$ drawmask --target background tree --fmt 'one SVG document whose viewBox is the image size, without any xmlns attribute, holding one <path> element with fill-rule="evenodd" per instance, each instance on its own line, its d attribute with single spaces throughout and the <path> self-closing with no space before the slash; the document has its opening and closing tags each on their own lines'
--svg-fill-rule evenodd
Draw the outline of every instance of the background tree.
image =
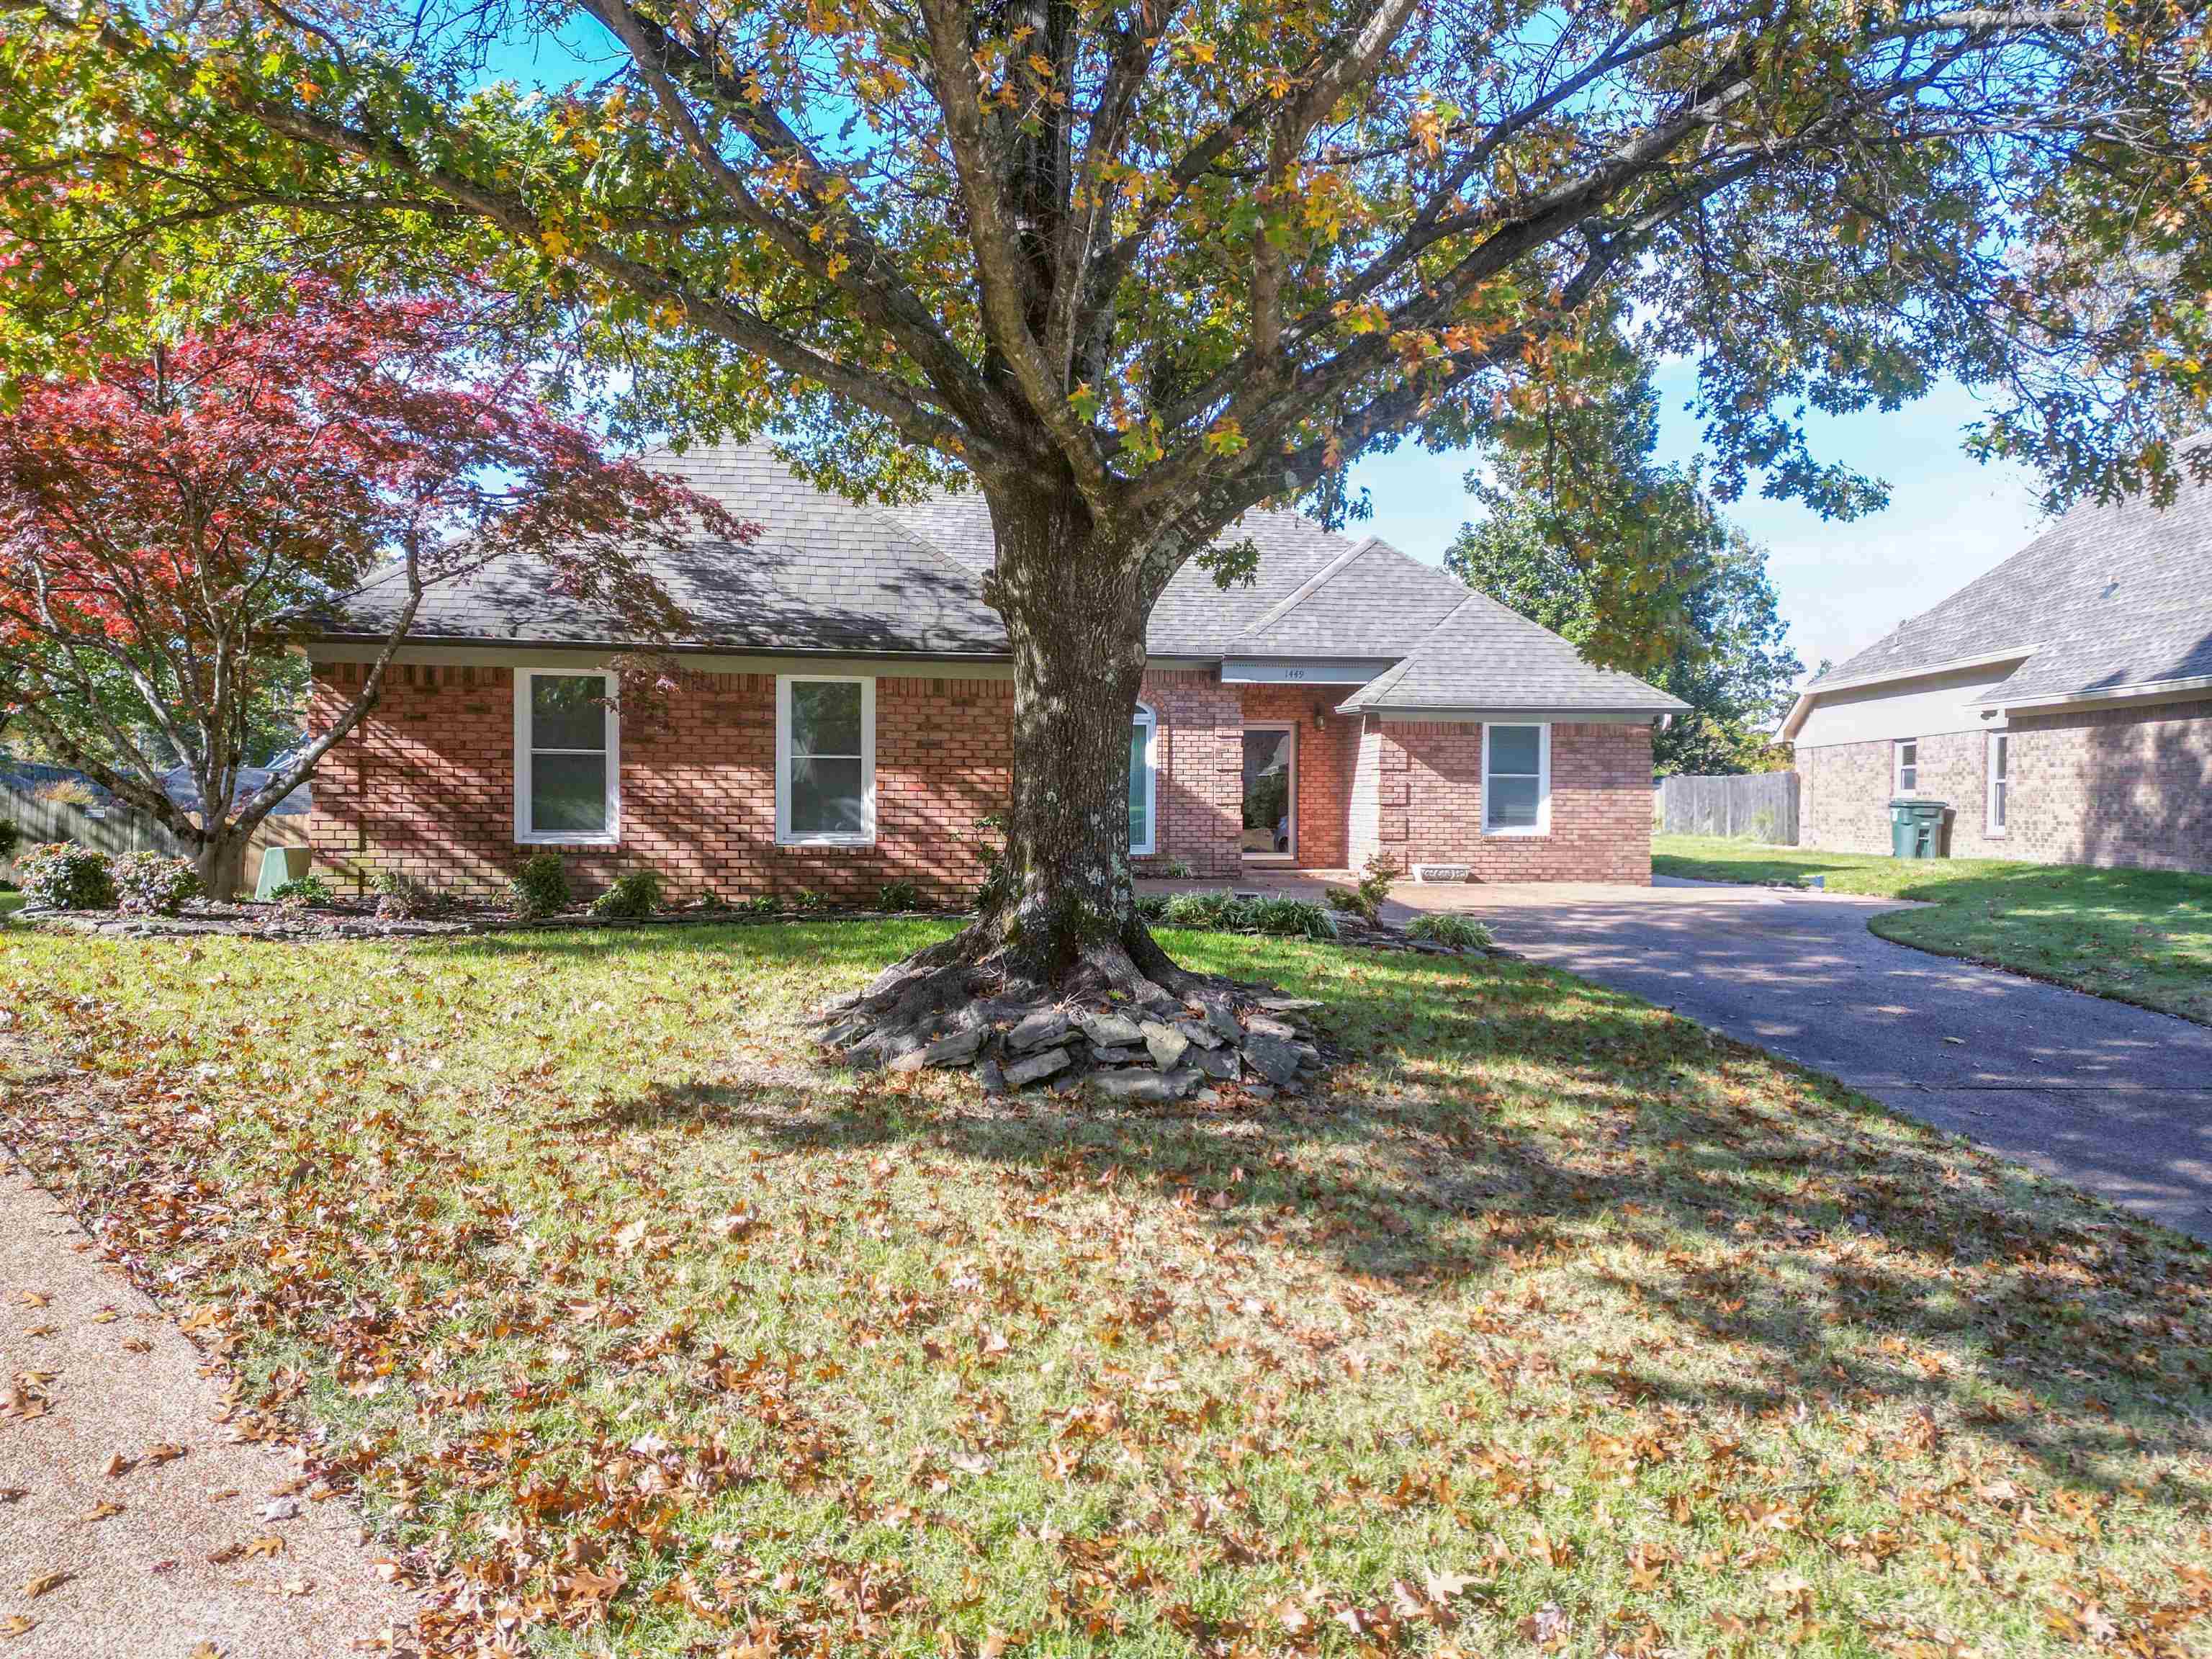
<svg viewBox="0 0 2212 1659">
<path fill-rule="evenodd" d="M 1572 641 L 1595 660 L 1635 672 L 1691 704 L 1653 742 L 1658 773 L 1729 774 L 1788 765 L 1790 751 L 1767 732 L 1804 667 L 1790 647 L 1762 550 L 1723 519 L 1693 468 L 1656 463 L 1658 401 L 1645 366 L 1616 341 L 1609 352 L 1594 352 L 1579 386 L 1493 422 L 1486 438 L 1486 465 L 1470 472 L 1466 486 L 1487 509 L 1484 520 L 1463 527 L 1445 557 L 1460 579 Z"/>
<path fill-rule="evenodd" d="M 613 605 L 644 630 L 665 630 L 679 616 L 639 566 L 640 552 L 699 528 L 743 537 L 726 513 L 633 461 L 608 459 L 588 433 L 546 412 L 521 374 L 480 374 L 469 350 L 485 319 L 452 300 L 346 301 L 319 285 L 298 292 L 290 308 L 100 365 L 89 378 L 32 382 L 0 423 L 0 678 L 15 720 L 52 754 L 159 820 L 192 847 L 204 884 L 217 898 L 234 890 L 252 831 L 371 705 L 429 580 L 456 580 L 518 551 L 544 558 L 562 589 Z M 238 781 L 273 702 L 298 689 L 293 641 L 331 600 L 368 581 L 393 586 L 392 621 L 344 712 L 250 794 Z M 179 756 L 191 769 L 197 809 L 172 799 L 163 777 Z"/>
<path fill-rule="evenodd" d="M 537 0 L 418 7 L 386 0 L 0 0 L 0 204 L 15 263 L 10 351 L 36 362 L 176 280 L 172 240 L 225 213 L 253 214 L 273 254 L 405 268 L 430 258 L 495 273 L 559 336 L 625 369 L 624 416 L 681 439 L 769 429 L 820 480 L 859 493 L 970 481 L 988 499 L 998 548 L 987 595 L 1006 623 L 1014 662 L 1015 764 L 1002 887 L 978 925 L 884 993 L 910 1011 L 967 984 L 975 966 L 1052 978 L 1081 962 L 1111 981 L 1175 972 L 1133 916 L 1124 842 L 1127 734 L 1152 603 L 1187 562 L 1234 580 L 1252 550 L 1215 538 L 1253 503 L 1307 497 L 1334 507 L 1350 460 L 1406 436 L 1449 446 L 1573 383 L 1618 318 L 1632 316 L 1638 349 L 1693 356 L 1718 489 L 1762 486 L 1848 512 L 1879 492 L 1808 448 L 1800 411 L 1894 404 L 1951 373 L 2000 400 L 1981 441 L 2045 465 L 2055 495 L 2172 478 L 2173 427 L 2203 407 L 2212 271 L 2203 0 L 1858 5 L 1795 0 Z M 543 96 L 489 82 L 492 56 L 560 40 L 604 54 L 592 78 Z M 2118 268 L 2136 286 L 2123 307 L 2071 303 Z"/>
</svg>

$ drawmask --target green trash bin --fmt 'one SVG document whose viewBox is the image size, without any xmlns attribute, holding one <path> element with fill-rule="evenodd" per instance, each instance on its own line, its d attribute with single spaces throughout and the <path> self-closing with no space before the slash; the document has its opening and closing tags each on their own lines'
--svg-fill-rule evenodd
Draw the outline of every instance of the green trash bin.
<svg viewBox="0 0 2212 1659">
<path fill-rule="evenodd" d="M 1942 829 L 1948 805 L 1947 802 L 1916 798 L 1897 798 L 1889 803 L 1893 836 L 1893 856 L 1902 859 L 1934 859 L 1942 856 Z"/>
</svg>

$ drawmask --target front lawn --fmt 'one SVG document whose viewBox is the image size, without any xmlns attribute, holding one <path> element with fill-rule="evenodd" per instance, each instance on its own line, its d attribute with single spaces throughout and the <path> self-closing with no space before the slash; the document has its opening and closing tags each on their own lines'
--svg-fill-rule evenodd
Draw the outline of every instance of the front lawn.
<svg viewBox="0 0 2212 1659">
<path fill-rule="evenodd" d="M 1828 890 L 1922 901 L 1932 908 L 1886 913 L 1869 919 L 1872 932 L 1932 952 L 1980 961 L 2099 994 L 2212 1024 L 2212 876 L 1976 859 L 1921 861 L 1805 849 L 1714 837 L 1659 836 L 1653 840 L 1656 873 L 1713 881 L 1801 883 L 1807 876 L 1823 875 Z"/>
<path fill-rule="evenodd" d="M 983 1102 L 963 1079 L 823 1074 L 806 1055 L 799 1010 L 942 930 L 930 922 L 823 924 L 299 946 L 9 933 L 0 944 L 0 1041 L 15 1045 L 0 1133 L 247 1378 L 245 1407 L 305 1414 L 404 1565 L 432 1587 L 447 1634 L 563 1655 L 1459 1654 L 2182 1655 L 2212 1639 L 2212 1255 L 1645 1004 L 1532 967 L 1181 933 L 1168 939 L 1187 959 L 1318 996 L 1356 1062 L 1330 1097 L 1248 1115 Z"/>
</svg>

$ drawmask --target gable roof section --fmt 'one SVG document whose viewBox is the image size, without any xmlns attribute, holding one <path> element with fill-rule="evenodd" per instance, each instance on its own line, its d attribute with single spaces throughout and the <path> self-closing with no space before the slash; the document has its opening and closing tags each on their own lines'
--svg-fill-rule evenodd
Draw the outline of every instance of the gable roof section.
<svg viewBox="0 0 2212 1659">
<path fill-rule="evenodd" d="M 1444 571 L 1414 560 L 1378 538 L 1370 538 L 1343 552 L 1249 623 L 1226 648 L 1238 656 L 1370 657 L 1399 656 L 1411 651 L 1468 597 L 1468 588 Z"/>
<path fill-rule="evenodd" d="M 1983 696 L 1982 706 L 2122 694 L 2132 689 L 2212 678 L 2212 486 L 2185 481 L 2174 504 L 2163 510 L 2142 499 L 2077 507 L 2007 561 L 1808 685 L 1791 714 L 1794 724 L 1820 691 L 1933 673 L 1966 663 L 2020 660 L 2009 676 Z"/>
<path fill-rule="evenodd" d="M 1445 713 L 1515 712 L 1651 717 L 1684 710 L 1686 703 L 1628 674 L 1593 665 L 1566 640 L 1481 593 L 1471 592 L 1399 663 L 1360 689 L 1340 706 L 1343 713 L 1395 713 L 1413 716 Z"/>
</svg>

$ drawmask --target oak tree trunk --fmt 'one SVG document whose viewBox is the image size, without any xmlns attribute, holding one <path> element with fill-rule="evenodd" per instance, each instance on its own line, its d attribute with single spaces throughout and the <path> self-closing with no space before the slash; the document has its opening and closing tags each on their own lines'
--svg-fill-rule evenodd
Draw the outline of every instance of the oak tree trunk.
<svg viewBox="0 0 2212 1659">
<path fill-rule="evenodd" d="M 220 832 L 201 842 L 193 859 L 204 896 L 212 902 L 226 902 L 232 899 L 242 884 L 248 836 L 240 834 Z"/>
</svg>

